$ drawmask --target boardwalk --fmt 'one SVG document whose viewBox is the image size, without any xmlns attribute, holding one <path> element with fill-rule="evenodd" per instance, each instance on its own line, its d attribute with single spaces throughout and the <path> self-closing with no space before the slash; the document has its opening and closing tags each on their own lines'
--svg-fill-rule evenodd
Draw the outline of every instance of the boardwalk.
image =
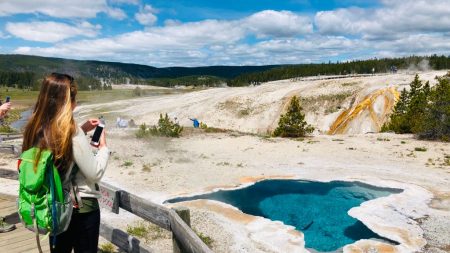
<svg viewBox="0 0 450 253">
<path fill-rule="evenodd" d="M 17 228 L 10 232 L 4 233 L 0 233 L 0 246 L 1 252 L 14 253 L 19 253 L 25 252 L 34 253 L 38 252 L 34 235 L 34 233 L 24 228 L 20 221 L 16 212 L 17 211 L 16 206 L 15 199 L 16 198 L 0 194 L 0 216 L 6 217 L 7 222 L 11 223 L 15 223 Z M 49 246 L 48 239 L 44 239 L 41 243 L 44 252 L 49 252 Z M 41 235 L 41 240 L 43 237 Z"/>
</svg>

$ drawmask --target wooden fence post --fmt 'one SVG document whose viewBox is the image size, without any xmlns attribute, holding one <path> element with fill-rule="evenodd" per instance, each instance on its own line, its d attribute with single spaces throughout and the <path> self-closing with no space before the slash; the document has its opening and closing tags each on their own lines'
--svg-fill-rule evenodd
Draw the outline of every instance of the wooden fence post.
<svg viewBox="0 0 450 253">
<path fill-rule="evenodd" d="M 190 218 L 190 211 L 187 207 L 179 206 L 177 207 L 172 208 L 188 226 L 191 227 Z M 172 232 L 173 252 L 176 253 L 184 253 L 186 252 L 183 248 L 181 244 L 176 238 L 174 233 Z"/>
</svg>

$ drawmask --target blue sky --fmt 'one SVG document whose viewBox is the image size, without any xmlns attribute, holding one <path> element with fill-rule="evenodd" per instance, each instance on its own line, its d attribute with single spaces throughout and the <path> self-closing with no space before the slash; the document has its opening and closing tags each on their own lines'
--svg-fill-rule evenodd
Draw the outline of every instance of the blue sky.
<svg viewBox="0 0 450 253">
<path fill-rule="evenodd" d="M 214 0 L 157 0 L 153 1 L 133 0 L 16 0 L 12 1 L 0 1 L 0 54 L 25 54 L 80 59 L 90 59 L 136 63 L 157 66 L 256 65 L 340 61 L 378 57 L 393 57 L 409 55 L 450 54 L 450 0 L 414 0 L 394 1 L 333 0 L 329 1 L 311 0 L 291 0 L 281 1 L 259 0 L 224 1 Z"/>
</svg>

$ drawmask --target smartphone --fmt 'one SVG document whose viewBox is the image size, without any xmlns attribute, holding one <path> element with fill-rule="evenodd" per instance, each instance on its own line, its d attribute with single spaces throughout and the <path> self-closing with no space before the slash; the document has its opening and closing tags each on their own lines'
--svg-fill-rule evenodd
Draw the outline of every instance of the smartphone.
<svg viewBox="0 0 450 253">
<path fill-rule="evenodd" d="M 7 96 L 6 99 L 6 103 L 10 102 L 10 96 Z"/>
<path fill-rule="evenodd" d="M 94 132 L 93 136 L 91 140 L 91 144 L 95 146 L 98 146 L 99 144 L 100 137 L 102 133 L 104 128 L 104 124 L 98 124 Z"/>
</svg>

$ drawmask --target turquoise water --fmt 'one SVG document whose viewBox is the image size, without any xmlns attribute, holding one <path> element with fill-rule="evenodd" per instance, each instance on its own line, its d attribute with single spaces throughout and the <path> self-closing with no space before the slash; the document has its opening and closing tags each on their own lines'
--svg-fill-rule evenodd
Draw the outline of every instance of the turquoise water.
<svg viewBox="0 0 450 253">
<path fill-rule="evenodd" d="M 362 223 L 347 214 L 348 210 L 359 205 L 365 201 L 401 192 L 401 190 L 375 187 L 357 182 L 345 182 L 335 181 L 326 183 L 296 180 L 266 180 L 242 189 L 221 191 L 190 197 L 173 199 L 166 202 L 170 203 L 200 199 L 211 199 L 227 203 L 236 207 L 245 213 L 280 221 L 286 224 L 294 226 L 305 234 L 306 248 L 312 248 L 318 251 L 333 251 L 358 240 L 374 238 L 385 240 L 374 233 Z"/>
</svg>

